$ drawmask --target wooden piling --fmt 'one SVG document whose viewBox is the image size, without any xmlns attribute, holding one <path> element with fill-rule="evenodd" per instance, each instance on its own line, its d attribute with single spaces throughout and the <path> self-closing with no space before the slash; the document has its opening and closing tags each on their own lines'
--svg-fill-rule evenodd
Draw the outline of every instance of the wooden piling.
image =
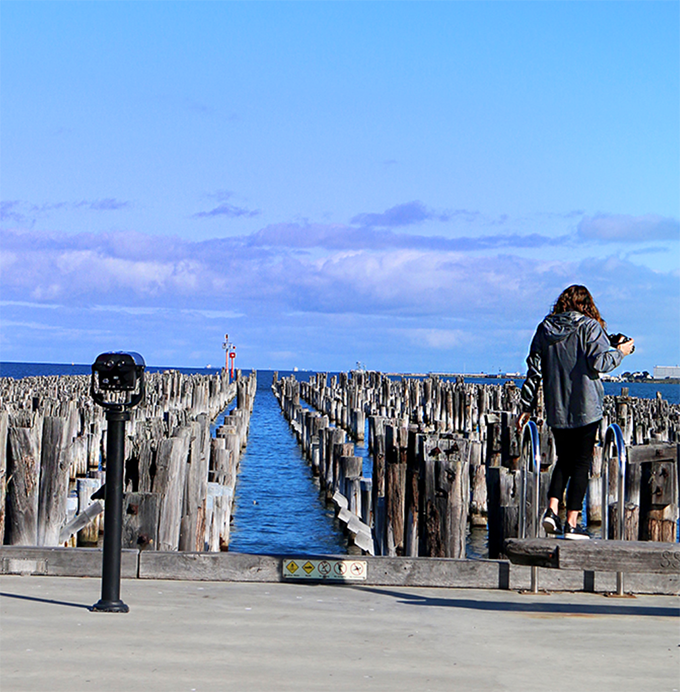
<svg viewBox="0 0 680 692">
<path fill-rule="evenodd" d="M 67 440 L 68 431 L 66 418 L 54 416 L 45 416 L 43 423 L 43 431 L 41 444 L 40 483 L 38 506 L 37 546 L 59 546 L 59 535 L 61 527 L 66 523 L 66 502 L 69 485 L 69 471 L 71 463 L 70 450 Z"/>
<path fill-rule="evenodd" d="M 9 416 L 8 411 L 0 411 L 0 545 L 4 544 L 5 528 L 5 520 L 7 469 L 7 454 L 8 438 Z"/>
<path fill-rule="evenodd" d="M 9 462 L 8 467 L 9 479 L 7 490 L 7 545 L 37 545 L 38 531 L 39 493 L 42 428 L 42 418 L 35 427 L 21 427 L 9 425 Z"/>
</svg>

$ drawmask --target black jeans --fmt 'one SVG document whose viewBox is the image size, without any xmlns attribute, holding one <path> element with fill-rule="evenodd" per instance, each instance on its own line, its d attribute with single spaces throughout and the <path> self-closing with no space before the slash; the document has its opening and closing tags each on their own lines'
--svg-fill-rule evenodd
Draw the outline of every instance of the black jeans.
<svg viewBox="0 0 680 692">
<path fill-rule="evenodd" d="M 596 435 L 600 420 L 582 427 L 568 429 L 552 428 L 556 445 L 557 461 L 551 479 L 549 491 L 549 497 L 554 497 L 562 500 L 565 488 L 568 484 L 566 508 L 570 510 L 581 511 L 588 482 L 588 477 L 591 466 Z"/>
</svg>

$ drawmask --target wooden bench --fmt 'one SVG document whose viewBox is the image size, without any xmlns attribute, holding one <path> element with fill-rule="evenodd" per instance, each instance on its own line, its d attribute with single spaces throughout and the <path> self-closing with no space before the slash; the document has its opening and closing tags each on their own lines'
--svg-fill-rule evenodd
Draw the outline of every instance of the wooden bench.
<svg viewBox="0 0 680 692">
<path fill-rule="evenodd" d="M 571 540 L 543 538 L 535 539 L 508 538 L 504 543 L 504 552 L 513 564 L 559 569 L 608 572 L 637 573 L 680 574 L 680 543 L 672 543 L 636 541 Z"/>
</svg>

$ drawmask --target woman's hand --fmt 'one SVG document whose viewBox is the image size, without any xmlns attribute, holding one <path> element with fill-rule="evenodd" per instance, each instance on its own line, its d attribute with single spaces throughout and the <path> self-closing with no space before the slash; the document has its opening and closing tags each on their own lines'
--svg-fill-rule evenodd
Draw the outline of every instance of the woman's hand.
<svg viewBox="0 0 680 692">
<path fill-rule="evenodd" d="M 618 344 L 616 348 L 624 355 L 622 356 L 628 356 L 633 351 L 634 345 L 634 339 L 630 339 L 622 343 Z"/>
</svg>

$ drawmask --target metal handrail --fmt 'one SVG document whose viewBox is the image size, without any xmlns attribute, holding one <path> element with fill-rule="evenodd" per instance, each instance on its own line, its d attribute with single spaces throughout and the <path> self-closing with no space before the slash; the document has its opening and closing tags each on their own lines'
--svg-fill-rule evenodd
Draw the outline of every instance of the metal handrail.
<svg viewBox="0 0 680 692">
<path fill-rule="evenodd" d="M 527 500 L 528 484 L 527 480 L 528 466 L 527 460 L 534 463 L 531 470 L 535 475 L 536 481 L 532 501 L 532 506 L 534 517 L 534 537 L 538 537 L 540 506 L 540 466 L 541 460 L 538 428 L 534 421 L 530 421 L 525 424 L 522 432 L 521 459 L 521 468 L 522 472 L 521 483 L 521 499 L 519 513 L 519 524 L 520 538 L 527 538 Z M 525 450 L 528 446 L 530 450 L 530 460 L 526 459 Z"/>
<path fill-rule="evenodd" d="M 623 434 L 619 426 L 614 423 L 609 425 L 606 431 L 603 448 L 601 473 L 602 479 L 602 512 L 601 523 L 603 540 L 609 540 L 609 468 L 612 450 L 615 446 L 618 462 L 618 491 L 617 495 L 618 509 L 614 540 L 624 540 L 625 532 L 625 491 L 627 456 L 627 451 Z M 624 595 L 623 572 L 617 572 L 617 595 Z"/>
<path fill-rule="evenodd" d="M 528 421 L 522 431 L 521 456 L 521 486 L 519 516 L 519 528 L 520 538 L 527 538 L 527 504 L 529 464 L 532 462 L 535 481 L 532 502 L 533 517 L 534 521 L 533 537 L 537 538 L 539 534 L 540 518 L 540 469 L 541 459 L 538 428 L 534 421 Z M 531 593 L 538 593 L 538 566 L 532 566 L 531 573 Z M 528 447 L 530 451 L 529 460 L 524 452 Z"/>
<path fill-rule="evenodd" d="M 620 507 L 617 513 L 617 524 L 614 539 L 623 541 L 625 522 L 625 489 L 627 452 L 623 434 L 619 426 L 614 423 L 607 428 L 603 447 L 602 470 L 602 538 L 606 541 L 609 537 L 609 518 L 608 514 L 609 502 L 609 462 L 611 458 L 611 449 L 615 447 L 618 460 L 618 500 Z"/>
</svg>

